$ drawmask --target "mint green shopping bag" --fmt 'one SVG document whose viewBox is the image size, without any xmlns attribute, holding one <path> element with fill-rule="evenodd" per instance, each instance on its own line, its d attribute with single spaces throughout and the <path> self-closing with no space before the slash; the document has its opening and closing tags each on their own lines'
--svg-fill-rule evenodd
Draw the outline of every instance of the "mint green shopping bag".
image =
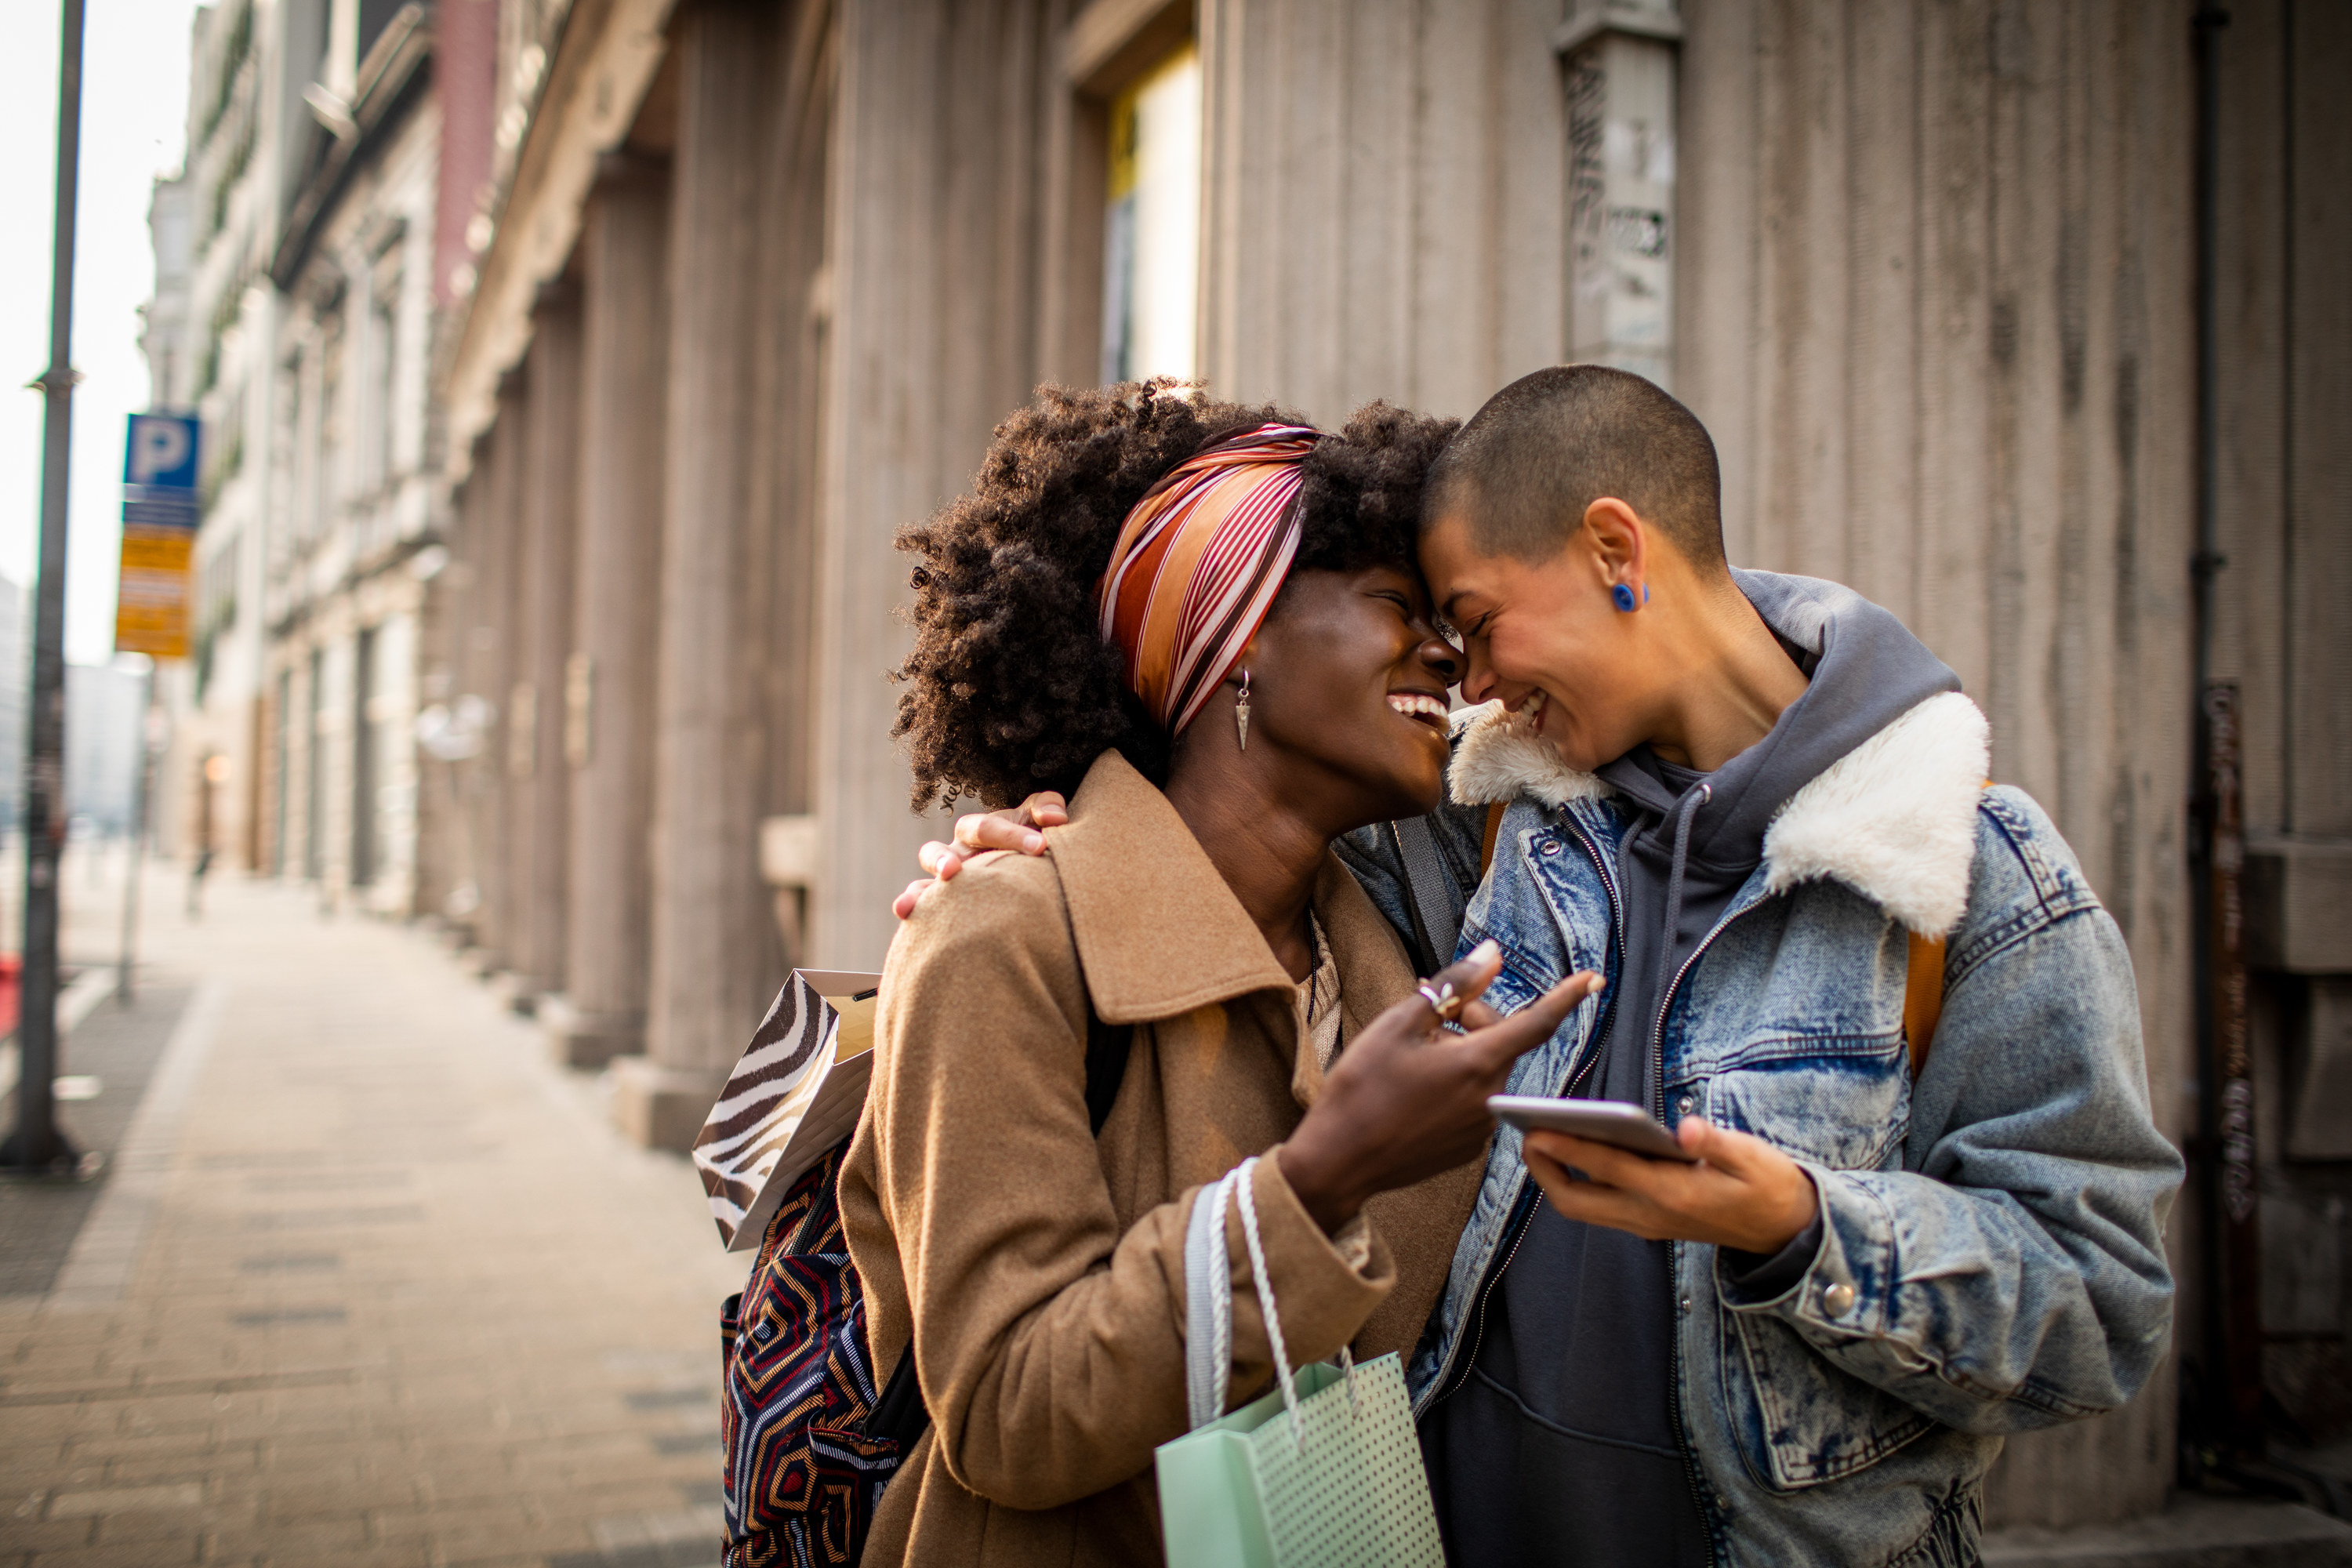
<svg viewBox="0 0 2352 1568">
<path fill-rule="evenodd" d="M 1170 1568 L 1443 1568 L 1443 1552 L 1399 1358 L 1392 1353 L 1361 1367 L 1316 1363 L 1291 1374 L 1263 1258 L 1246 1163 L 1198 1197 L 1188 1241 L 1188 1368 L 1196 1420 L 1221 1405 L 1230 1355 L 1230 1300 L 1224 1266 L 1223 1212 L 1228 1195 L 1237 1196 L 1276 1364 L 1278 1387 L 1240 1410 L 1204 1421 L 1155 1452 L 1164 1542 Z M 1201 1396 L 1205 1379 L 1214 1393 Z"/>
</svg>

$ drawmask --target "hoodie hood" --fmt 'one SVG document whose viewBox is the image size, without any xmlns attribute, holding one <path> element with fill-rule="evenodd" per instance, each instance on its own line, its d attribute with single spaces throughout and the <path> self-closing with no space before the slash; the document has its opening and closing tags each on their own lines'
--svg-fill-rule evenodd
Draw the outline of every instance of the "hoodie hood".
<svg viewBox="0 0 2352 1568">
<path fill-rule="evenodd" d="M 1978 795 L 1987 775 L 1990 734 L 1983 715 L 1958 689 L 1958 679 L 1887 611 L 1842 585 L 1811 578 L 1735 569 L 1734 579 L 1767 624 L 1801 658 L 1811 682 L 1764 738 L 1707 777 L 1708 798 L 1687 810 L 1690 859 L 1727 871 L 1765 865 L 1771 893 L 1813 879 L 1837 880 L 1872 899 L 1907 929 L 1931 938 L 1948 933 L 1964 912 Z M 1466 725 L 1449 778 L 1454 798 L 1463 804 L 1491 804 L 1524 794 L 1557 808 L 1580 799 L 1621 794 L 1648 820 L 1636 832 L 1671 831 L 1685 782 L 1641 747 L 1591 774 L 1569 768 L 1556 751 L 1493 702 Z"/>
</svg>

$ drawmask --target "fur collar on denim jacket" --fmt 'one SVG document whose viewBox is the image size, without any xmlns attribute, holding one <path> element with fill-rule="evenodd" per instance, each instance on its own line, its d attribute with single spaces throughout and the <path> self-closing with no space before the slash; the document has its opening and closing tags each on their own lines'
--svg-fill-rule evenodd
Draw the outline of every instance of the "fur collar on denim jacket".
<svg viewBox="0 0 2352 1568">
<path fill-rule="evenodd" d="M 1814 879 L 1841 881 L 1878 903 L 1895 921 L 1926 938 L 1942 938 L 1957 927 L 1965 910 L 1977 830 L 1976 807 L 1989 768 L 1989 726 L 1983 714 L 1967 696 L 1948 691 L 1921 702 L 1797 790 L 1778 810 L 1765 840 L 1766 891 L 1778 894 Z M 1605 781 L 1569 767 L 1553 745 L 1525 731 L 1497 701 L 1475 710 L 1463 726 L 1449 775 L 1452 798 L 1465 806 L 1506 802 L 1523 793 L 1556 809 L 1613 793 Z"/>
</svg>

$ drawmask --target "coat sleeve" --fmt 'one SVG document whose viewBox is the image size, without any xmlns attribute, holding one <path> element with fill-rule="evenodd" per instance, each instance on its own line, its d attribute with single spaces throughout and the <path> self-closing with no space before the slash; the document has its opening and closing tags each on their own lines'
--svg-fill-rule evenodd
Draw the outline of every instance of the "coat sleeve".
<svg viewBox="0 0 2352 1568">
<path fill-rule="evenodd" d="M 1905 1169 L 1866 1173 L 1807 1167 L 1819 1190 L 1821 1245 L 1803 1275 L 1769 1300 L 1747 1299 L 1718 1256 L 1717 1278 L 1727 1308 L 1780 1317 L 1830 1362 L 1948 1425 L 1977 1434 L 2012 1433 L 2104 1412 L 2126 1402 L 2148 1378 L 2168 1342 L 2173 1289 L 2162 1234 L 2184 1163 L 2151 1118 L 2134 972 L 2120 931 L 2092 894 L 2047 819 L 2022 795 L 1988 791 L 1968 917 L 1947 958 L 1947 999 L 1928 1061 L 1915 1087 Z"/>
<path fill-rule="evenodd" d="M 876 1077 L 852 1162 L 866 1161 L 909 1306 L 917 1374 L 945 1462 L 960 1484 L 1003 1505 L 1033 1510 L 1065 1506 L 1149 1469 L 1154 1447 L 1186 1430 L 1183 1246 L 1192 1192 L 1147 1210 L 1122 1231 L 1115 1215 L 1084 1104 L 1086 998 L 1050 863 L 996 857 L 968 868 L 953 899 L 927 900 L 893 946 L 877 1006 Z M 1328 1357 L 1347 1342 L 1393 1284 L 1386 1247 L 1355 1226 L 1335 1245 L 1304 1211 L 1270 1157 L 1256 1166 L 1254 1191 L 1286 1344 L 1294 1365 Z M 1227 1216 L 1234 1297 L 1233 1390 L 1239 1396 L 1267 1383 L 1270 1359 L 1238 1216 Z M 886 1378 L 898 1352 L 877 1314 L 877 1373 Z"/>
</svg>

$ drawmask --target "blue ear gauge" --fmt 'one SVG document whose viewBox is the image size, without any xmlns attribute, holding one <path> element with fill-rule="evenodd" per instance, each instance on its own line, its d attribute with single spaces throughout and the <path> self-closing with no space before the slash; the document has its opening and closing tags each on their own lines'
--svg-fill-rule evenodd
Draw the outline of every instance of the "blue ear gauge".
<svg viewBox="0 0 2352 1568">
<path fill-rule="evenodd" d="M 1638 605 L 1630 585 L 1621 583 L 1612 586 L 1612 596 L 1615 608 L 1621 612 L 1630 613 L 1635 611 Z M 1646 584 L 1643 598 L 1647 598 Z"/>
</svg>

